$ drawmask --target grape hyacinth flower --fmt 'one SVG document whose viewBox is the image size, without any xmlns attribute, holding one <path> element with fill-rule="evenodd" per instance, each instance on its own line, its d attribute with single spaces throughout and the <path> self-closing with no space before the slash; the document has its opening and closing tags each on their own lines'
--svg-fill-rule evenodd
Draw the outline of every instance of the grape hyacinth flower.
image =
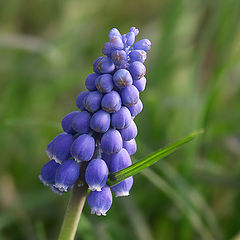
<svg viewBox="0 0 240 240">
<path fill-rule="evenodd" d="M 87 90 L 80 93 L 76 99 L 76 105 L 79 111 L 74 111 L 68 114 L 63 118 L 61 123 L 63 132 L 56 136 L 48 145 L 46 152 L 50 161 L 43 166 L 39 178 L 44 185 L 48 186 L 55 192 L 59 194 L 69 191 L 73 186 L 78 186 L 83 183 L 90 191 L 88 198 L 88 203 L 91 209 L 91 213 L 105 216 L 112 204 L 112 191 L 116 197 L 124 196 L 128 196 L 133 184 L 133 176 L 129 177 L 118 183 L 110 188 L 107 181 L 109 175 L 127 167 L 132 164 L 131 157 L 137 151 L 137 145 L 135 139 L 137 135 L 137 129 L 134 119 L 143 109 L 143 104 L 140 98 L 140 93 L 145 90 L 146 82 L 146 70 L 144 63 L 147 57 L 146 52 L 150 50 L 151 42 L 147 39 L 143 39 L 135 43 L 135 39 L 140 31 L 136 27 L 131 27 L 128 33 L 121 35 L 118 29 L 114 28 L 110 30 L 108 36 L 110 40 L 103 45 L 102 53 L 106 56 L 101 56 L 94 61 L 93 66 L 93 72 L 86 77 L 85 84 Z"/>
</svg>

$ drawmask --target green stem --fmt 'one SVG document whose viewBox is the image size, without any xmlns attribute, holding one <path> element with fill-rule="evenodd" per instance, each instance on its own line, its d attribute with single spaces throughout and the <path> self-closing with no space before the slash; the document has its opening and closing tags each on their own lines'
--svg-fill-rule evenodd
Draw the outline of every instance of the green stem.
<svg viewBox="0 0 240 240">
<path fill-rule="evenodd" d="M 76 184 L 75 184 L 68 204 L 65 215 L 63 223 L 61 229 L 59 237 L 59 240 L 73 240 L 75 236 L 78 225 L 82 211 L 86 199 L 87 191 L 87 184 L 82 182 L 82 183 L 79 187 L 77 182 Z"/>
</svg>

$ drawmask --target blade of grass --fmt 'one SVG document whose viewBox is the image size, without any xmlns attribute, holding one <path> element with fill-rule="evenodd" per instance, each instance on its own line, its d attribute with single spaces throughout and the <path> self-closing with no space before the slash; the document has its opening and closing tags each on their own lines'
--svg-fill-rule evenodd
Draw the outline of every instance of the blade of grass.
<svg viewBox="0 0 240 240">
<path fill-rule="evenodd" d="M 152 165 L 164 157 L 175 151 L 180 147 L 186 143 L 192 140 L 199 135 L 203 133 L 203 129 L 201 129 L 191 133 L 190 135 L 168 146 L 153 153 L 147 157 L 141 160 L 122 170 L 116 172 L 109 175 L 108 184 L 110 186 L 116 185 L 116 184 L 129 177 L 135 175 L 140 172 L 144 169 L 151 166 Z"/>
</svg>

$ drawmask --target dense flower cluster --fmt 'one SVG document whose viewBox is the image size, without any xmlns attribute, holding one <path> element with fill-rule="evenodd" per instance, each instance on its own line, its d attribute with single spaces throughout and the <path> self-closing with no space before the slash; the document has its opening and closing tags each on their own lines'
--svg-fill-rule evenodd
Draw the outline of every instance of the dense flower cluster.
<svg viewBox="0 0 240 240">
<path fill-rule="evenodd" d="M 85 180 L 91 190 L 88 198 L 88 202 L 92 213 L 99 215 L 105 215 L 110 208 L 112 203 L 112 195 L 111 190 L 114 192 L 116 197 L 123 196 L 128 196 L 133 183 L 133 178 L 130 177 L 110 188 L 106 183 L 109 174 L 118 171 L 131 165 L 131 160 L 130 156 L 134 154 L 137 148 L 135 138 L 137 134 L 137 128 L 134 122 L 134 118 L 142 111 L 143 105 L 139 97 L 139 93 L 145 89 L 146 81 L 145 75 L 146 71 L 144 64 L 146 57 L 146 51 L 150 50 L 151 42 L 147 39 L 143 39 L 135 43 L 135 38 L 139 32 L 135 27 L 132 27 L 127 34 L 121 35 L 117 29 L 113 28 L 109 33 L 109 42 L 105 43 L 102 52 L 105 56 L 99 57 L 93 64 L 93 73 L 87 76 L 86 81 L 86 87 L 88 91 L 81 92 L 77 97 L 76 104 L 80 111 L 74 111 L 65 116 L 62 121 L 62 127 L 64 132 L 55 137 L 48 145 L 46 152 L 50 159 L 48 163 L 43 166 L 39 177 L 41 181 L 55 192 L 60 194 L 69 191 L 78 178 L 81 170 L 79 166 L 79 162 L 87 162 L 87 166 L 85 172 Z"/>
</svg>

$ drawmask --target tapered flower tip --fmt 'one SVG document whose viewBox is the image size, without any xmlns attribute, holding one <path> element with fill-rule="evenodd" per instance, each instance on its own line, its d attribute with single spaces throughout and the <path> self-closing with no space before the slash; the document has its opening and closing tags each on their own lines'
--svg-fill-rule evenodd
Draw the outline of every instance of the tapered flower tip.
<svg viewBox="0 0 240 240">
<path fill-rule="evenodd" d="M 143 107 L 142 101 L 139 99 L 137 103 L 134 105 L 128 107 L 128 108 L 130 112 L 132 117 L 135 117 L 136 116 L 142 111 Z"/>
<path fill-rule="evenodd" d="M 136 42 L 133 46 L 134 49 L 136 50 L 140 50 L 149 51 L 151 47 L 151 41 L 148 39 L 143 39 L 141 40 Z"/>
<path fill-rule="evenodd" d="M 117 28 L 112 28 L 109 32 L 108 37 L 109 35 L 109 39 L 114 36 L 122 37 L 121 36 L 121 34 Z"/>
<path fill-rule="evenodd" d="M 88 75 L 85 81 L 86 88 L 90 91 L 92 91 L 96 90 L 95 82 L 96 78 L 100 75 L 96 73 L 92 73 Z"/>
<path fill-rule="evenodd" d="M 131 106 L 137 103 L 139 99 L 139 92 L 135 86 L 133 85 L 131 85 L 126 87 L 122 89 L 121 90 L 121 97 L 123 104 L 127 106 Z"/>
<path fill-rule="evenodd" d="M 110 173 L 114 173 L 115 172 L 123 169 L 131 165 L 132 164 L 131 159 L 126 149 L 122 148 L 118 153 L 111 155 L 111 161 L 110 159 L 109 169 Z"/>
<path fill-rule="evenodd" d="M 121 129 L 125 128 L 129 126 L 131 122 L 131 114 L 127 107 L 123 106 L 122 106 L 119 111 L 116 112 L 112 114 L 111 120 L 111 124 L 113 128 Z"/>
<path fill-rule="evenodd" d="M 79 164 L 75 161 L 70 159 L 63 162 L 59 167 L 56 172 L 54 188 L 55 186 L 59 191 L 64 192 L 68 191 L 79 177 Z"/>
<path fill-rule="evenodd" d="M 51 160 L 42 167 L 41 172 L 39 176 L 40 181 L 46 186 L 50 185 L 55 183 L 55 178 L 56 172 L 60 164 L 57 163 L 53 160 Z"/>
<path fill-rule="evenodd" d="M 79 112 L 73 119 L 72 122 L 72 126 L 74 130 L 78 133 L 82 134 L 89 133 L 90 129 L 90 124 L 91 114 L 87 111 L 81 111 L 83 112 Z"/>
<path fill-rule="evenodd" d="M 89 92 L 89 93 L 84 99 L 84 103 L 83 103 L 85 108 L 90 112 L 93 113 L 97 111 L 97 109 L 98 111 L 101 105 L 102 95 L 101 93 L 97 91 L 92 91 L 94 92 Z"/>
<path fill-rule="evenodd" d="M 110 125 L 111 118 L 109 113 L 106 112 L 102 110 L 100 110 L 93 114 L 93 115 L 90 121 L 90 125 L 93 130 L 99 133 L 104 133 L 109 129 Z"/>
<path fill-rule="evenodd" d="M 77 107 L 81 110 L 84 110 L 84 99 L 89 93 L 89 91 L 83 91 L 85 92 L 81 92 L 77 97 L 76 102 Z"/>
<path fill-rule="evenodd" d="M 146 79 L 147 78 L 143 77 L 137 80 L 135 80 L 133 81 L 133 85 L 137 88 L 139 92 L 141 92 L 145 90 L 146 83 Z"/>
<path fill-rule="evenodd" d="M 49 156 L 58 163 L 60 163 L 65 160 L 69 159 L 71 157 L 70 150 L 72 144 L 74 140 L 73 136 L 71 134 L 65 133 L 61 133 L 52 140 L 49 145 L 46 152 L 47 152 Z"/>
<path fill-rule="evenodd" d="M 104 97 L 102 99 L 101 105 L 103 109 L 104 110 L 109 113 L 112 113 L 118 111 L 121 107 L 121 98 L 117 91 L 112 91 L 104 95 Z"/>
<path fill-rule="evenodd" d="M 89 161 L 92 157 L 94 153 L 95 147 L 95 141 L 93 137 L 89 135 L 85 134 L 84 134 L 82 135 L 81 135 L 77 138 L 76 138 L 71 147 L 71 153 L 74 158 L 77 162 L 84 161 Z"/>
<path fill-rule="evenodd" d="M 111 187 L 111 190 L 115 193 L 115 197 L 118 197 L 129 196 L 129 192 L 133 184 L 133 178 L 132 176 L 128 178 L 115 185 Z"/>
<path fill-rule="evenodd" d="M 102 189 L 102 187 L 104 187 L 107 181 L 108 175 L 108 168 L 104 160 L 100 159 L 94 159 L 92 160 L 91 160 L 86 169 L 85 176 L 86 183 L 88 184 L 90 190 L 93 191 L 101 191 Z"/>
<path fill-rule="evenodd" d="M 135 122 L 132 120 L 130 124 L 127 128 L 119 130 L 123 140 L 126 141 L 128 141 L 136 137 L 137 135 L 137 128 Z"/>
<path fill-rule="evenodd" d="M 133 26 L 133 27 L 130 28 L 129 32 L 134 32 L 134 33 L 136 37 L 139 33 L 139 30 Z"/>
<path fill-rule="evenodd" d="M 146 68 L 142 62 L 136 61 L 134 62 L 132 62 L 129 66 L 129 70 L 134 80 L 137 80 L 144 76 L 146 73 Z"/>
<path fill-rule="evenodd" d="M 72 112 L 68 114 L 63 118 L 61 123 L 62 127 L 63 130 L 68 133 L 73 135 L 74 134 L 76 133 L 74 129 L 72 127 L 72 123 L 73 119 L 79 112 L 80 111 L 75 111 L 73 112 Z"/>
<path fill-rule="evenodd" d="M 99 74 L 110 73 L 112 73 L 114 71 L 115 67 L 114 63 L 112 62 L 111 58 L 107 57 L 99 57 L 98 60 L 97 58 L 93 64 L 93 71 Z"/>
<path fill-rule="evenodd" d="M 89 206 L 91 209 L 91 214 L 95 214 L 99 216 L 102 216 L 100 215 L 106 216 L 107 211 L 109 210 L 112 204 L 112 194 L 110 189 L 108 185 L 105 185 L 102 189 L 102 191 L 91 191 L 89 195 L 88 196 L 88 202 Z"/>
<path fill-rule="evenodd" d="M 118 130 L 110 129 L 105 133 L 103 135 L 101 141 L 101 147 L 103 151 L 109 154 L 113 154 L 119 152 L 121 149 L 123 144 L 121 135 Z"/>
<path fill-rule="evenodd" d="M 118 50 L 122 50 L 124 48 L 124 44 L 122 40 L 122 37 L 120 36 L 115 36 L 117 35 L 113 36 L 110 38 L 110 43 L 112 48 Z"/>
<path fill-rule="evenodd" d="M 125 69 L 119 69 L 119 70 L 115 72 L 113 76 L 113 80 L 115 84 L 118 88 L 123 88 L 131 85 L 133 81 L 132 78 L 132 77 L 129 71 Z"/>
<path fill-rule="evenodd" d="M 112 76 L 111 74 L 104 74 L 100 75 L 96 80 L 95 83 L 97 88 L 99 92 L 106 93 L 110 92 L 113 88 L 114 87 L 113 83 Z"/>
<path fill-rule="evenodd" d="M 137 145 L 135 139 L 134 139 L 127 141 L 123 141 L 123 148 L 126 149 L 130 156 L 136 153 L 137 147 Z"/>
</svg>

